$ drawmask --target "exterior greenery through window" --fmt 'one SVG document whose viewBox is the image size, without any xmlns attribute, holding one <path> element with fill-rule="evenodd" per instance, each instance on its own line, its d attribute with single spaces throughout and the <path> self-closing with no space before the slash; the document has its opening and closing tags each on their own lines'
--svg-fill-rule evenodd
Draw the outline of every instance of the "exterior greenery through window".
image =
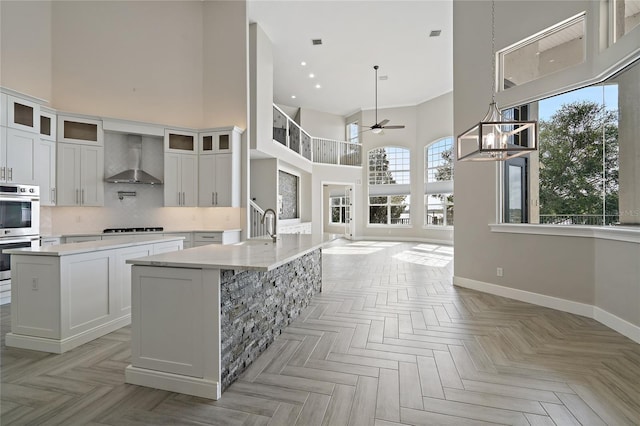
<svg viewBox="0 0 640 426">
<path fill-rule="evenodd" d="M 530 154 L 527 164 L 538 169 L 509 176 L 511 168 L 505 170 L 505 204 L 512 206 L 511 213 L 515 211 L 521 199 L 527 201 L 529 212 L 528 222 L 567 225 L 611 225 L 619 222 L 619 205 L 618 86 L 614 82 L 588 87 L 539 101 L 537 107 L 539 118 L 539 152 Z M 539 206 L 527 198 L 527 192 L 539 193 Z M 518 214 L 505 214 L 505 222 L 520 222 Z M 517 183 L 522 176 L 530 176 L 530 182 Z M 525 214 L 522 222 L 528 221 Z M 521 211 L 526 211 L 526 205 Z"/>
<path fill-rule="evenodd" d="M 432 226 L 452 226 L 454 217 L 453 198 L 453 138 L 449 137 L 436 141 L 425 148 L 425 225 Z"/>
<path fill-rule="evenodd" d="M 345 224 L 346 209 L 347 205 L 345 197 L 340 196 L 330 197 L 331 212 L 331 216 L 330 223 L 337 224 Z"/>
<path fill-rule="evenodd" d="M 394 225 L 410 225 L 410 152 L 407 148 L 391 147 L 384 147 L 370 150 L 368 154 L 369 180 L 369 224 Z"/>
</svg>

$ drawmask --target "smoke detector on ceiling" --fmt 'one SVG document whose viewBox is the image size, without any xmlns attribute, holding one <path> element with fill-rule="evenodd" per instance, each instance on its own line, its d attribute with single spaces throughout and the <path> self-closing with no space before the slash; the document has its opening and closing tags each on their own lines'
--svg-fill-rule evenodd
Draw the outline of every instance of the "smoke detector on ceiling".
<svg viewBox="0 0 640 426">
<path fill-rule="evenodd" d="M 381 75 L 383 76 L 379 76 L 379 80 L 382 81 L 388 80 L 388 75 Z"/>
<path fill-rule="evenodd" d="M 312 39 L 312 45 L 322 45 L 322 39 Z"/>
<path fill-rule="evenodd" d="M 441 35 L 441 30 L 432 30 L 429 35 L 429 37 L 437 37 Z"/>
</svg>

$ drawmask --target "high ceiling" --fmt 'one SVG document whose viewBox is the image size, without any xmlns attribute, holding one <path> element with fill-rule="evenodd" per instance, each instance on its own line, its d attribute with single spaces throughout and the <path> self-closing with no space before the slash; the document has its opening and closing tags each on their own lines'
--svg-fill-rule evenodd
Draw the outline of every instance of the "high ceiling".
<svg viewBox="0 0 640 426">
<path fill-rule="evenodd" d="M 274 103 L 343 115 L 374 108 L 375 88 L 374 65 L 379 65 L 379 76 L 388 76 L 386 80 L 378 80 L 378 108 L 414 105 L 451 91 L 453 86 L 452 53 L 452 0 L 412 1 L 358 1 L 292 0 L 288 1 L 250 0 L 248 8 L 250 22 L 257 22 L 272 42 L 274 59 Z M 440 37 L 429 37 L 432 30 L 441 30 Z M 322 45 L 312 45 L 312 39 L 322 39 Z"/>
</svg>

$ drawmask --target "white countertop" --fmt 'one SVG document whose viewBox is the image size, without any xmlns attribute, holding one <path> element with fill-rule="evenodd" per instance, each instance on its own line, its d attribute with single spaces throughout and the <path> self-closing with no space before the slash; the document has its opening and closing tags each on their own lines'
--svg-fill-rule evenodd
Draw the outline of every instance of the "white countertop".
<svg viewBox="0 0 640 426">
<path fill-rule="evenodd" d="M 172 237 L 157 235 L 131 235 L 123 235 L 122 238 L 114 239 L 72 243 L 49 246 L 2 250 L 2 253 L 25 255 L 54 256 L 61 256 L 79 254 L 119 248 L 164 242 L 177 241 L 184 240 L 184 237 L 178 236 Z"/>
<path fill-rule="evenodd" d="M 235 229 L 200 229 L 178 230 L 174 230 L 166 229 L 162 231 L 129 232 L 114 232 L 110 233 L 98 232 L 73 233 L 55 234 L 42 234 L 40 238 L 65 237 L 73 237 L 96 236 L 118 236 L 141 235 L 157 235 L 179 233 L 206 232 L 241 232 L 240 228 Z"/>
<path fill-rule="evenodd" d="M 269 239 L 251 239 L 237 244 L 221 245 L 209 245 L 168 253 L 128 260 L 126 262 L 134 265 L 172 267 L 200 269 L 222 269 L 267 271 L 272 270 L 320 247 L 328 240 L 324 237 L 307 234 L 285 234 L 278 236 L 278 240 L 275 244 Z"/>
</svg>

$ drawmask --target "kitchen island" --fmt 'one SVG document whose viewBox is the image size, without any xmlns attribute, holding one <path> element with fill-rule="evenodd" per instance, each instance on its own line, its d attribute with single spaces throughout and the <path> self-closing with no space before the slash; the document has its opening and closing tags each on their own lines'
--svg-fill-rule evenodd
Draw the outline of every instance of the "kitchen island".
<svg viewBox="0 0 640 426">
<path fill-rule="evenodd" d="M 125 369 L 125 382 L 218 400 L 223 392 L 273 341 L 278 334 L 299 315 L 301 310 L 309 304 L 312 296 L 321 290 L 322 281 L 321 256 L 322 238 L 310 235 L 283 235 L 276 241 L 257 239 L 227 246 L 210 245 L 177 252 L 129 260 L 132 266 L 132 364 Z"/>
<path fill-rule="evenodd" d="M 11 255 L 12 287 L 11 332 L 6 334 L 6 346 L 56 353 L 62 353 L 127 325 L 131 322 L 131 267 L 124 261 L 133 258 L 174 251 L 182 249 L 182 237 L 145 236 L 123 237 L 116 240 L 83 242 L 40 247 L 4 250 Z"/>
</svg>

